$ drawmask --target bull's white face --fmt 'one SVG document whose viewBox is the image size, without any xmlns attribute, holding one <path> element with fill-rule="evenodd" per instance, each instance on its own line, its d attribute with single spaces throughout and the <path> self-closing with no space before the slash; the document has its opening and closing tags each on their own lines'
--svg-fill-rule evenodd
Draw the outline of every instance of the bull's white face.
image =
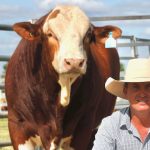
<svg viewBox="0 0 150 150">
<path fill-rule="evenodd" d="M 55 34 L 57 41 L 57 49 L 54 53 L 54 58 L 52 64 L 54 68 L 57 72 L 59 74 L 59 78 L 58 83 L 59 83 L 61 87 L 60 96 L 60 102 L 64 107 L 68 105 L 70 100 L 70 92 L 72 83 L 82 74 L 86 73 L 87 63 L 87 58 L 86 53 L 84 49 L 83 42 L 83 40 L 88 29 L 89 29 L 90 23 L 88 18 L 78 7 L 74 6 L 58 6 L 49 14 L 43 26 L 43 31 L 46 35 L 50 31 L 52 31 L 54 35 Z"/>
<path fill-rule="evenodd" d="M 78 7 L 74 6 L 60 6 L 58 7 L 57 7 L 51 12 L 47 18 L 43 28 L 44 33 L 46 33 L 50 30 L 54 33 L 59 43 L 58 50 L 55 52 L 54 57 L 52 64 L 56 71 L 60 74 L 68 73 L 73 74 L 78 73 L 76 74 L 81 74 L 85 73 L 86 69 L 86 64 L 87 58 L 86 53 L 83 47 L 83 39 L 90 25 L 89 19 L 88 18 Z"/>
</svg>

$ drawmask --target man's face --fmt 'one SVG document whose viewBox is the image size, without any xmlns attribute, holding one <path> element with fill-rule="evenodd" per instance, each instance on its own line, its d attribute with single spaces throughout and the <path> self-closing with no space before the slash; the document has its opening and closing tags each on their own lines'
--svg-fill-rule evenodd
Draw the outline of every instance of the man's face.
<svg viewBox="0 0 150 150">
<path fill-rule="evenodd" d="M 136 82 L 134 83 L 128 83 L 127 87 L 124 88 L 124 93 L 129 101 L 130 102 L 130 106 L 132 110 L 139 111 L 149 111 L 150 113 L 150 82 L 140 82 L 136 83 Z"/>
</svg>

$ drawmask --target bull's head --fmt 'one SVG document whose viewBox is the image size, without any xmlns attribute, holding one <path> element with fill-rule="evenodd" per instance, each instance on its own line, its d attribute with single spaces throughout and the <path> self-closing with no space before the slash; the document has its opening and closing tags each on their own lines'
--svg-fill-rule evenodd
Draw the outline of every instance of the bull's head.
<svg viewBox="0 0 150 150">
<path fill-rule="evenodd" d="M 38 23 L 32 24 L 28 22 L 14 24 L 13 28 L 16 32 L 24 38 L 28 40 L 34 40 L 38 39 L 42 36 L 46 37 L 44 42 L 48 44 L 48 46 L 52 52 L 53 56 L 52 63 L 54 69 L 59 75 L 59 79 L 58 83 L 60 84 L 61 88 L 61 98 L 60 103 L 64 106 L 69 105 L 70 96 L 70 92 L 72 83 L 81 75 L 86 73 L 87 63 L 87 58 L 86 47 L 88 47 L 83 44 L 88 44 L 84 40 L 88 35 L 91 38 L 95 36 L 97 40 L 98 35 L 102 35 L 100 42 L 104 43 L 105 39 L 107 38 L 108 32 L 112 31 L 114 35 L 119 31 L 119 35 L 116 35 L 116 37 L 120 37 L 120 31 L 118 28 L 112 27 L 107 28 L 103 27 L 102 29 L 98 30 L 91 25 L 88 17 L 78 7 L 74 6 L 58 6 L 49 13 L 41 26 Z M 96 31 L 103 32 L 100 34 Z"/>
</svg>

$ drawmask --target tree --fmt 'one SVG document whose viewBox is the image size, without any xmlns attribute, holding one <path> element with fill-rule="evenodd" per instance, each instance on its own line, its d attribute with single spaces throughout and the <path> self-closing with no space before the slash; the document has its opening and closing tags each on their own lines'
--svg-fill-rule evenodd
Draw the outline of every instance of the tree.
<svg viewBox="0 0 150 150">
<path fill-rule="evenodd" d="M 125 71 L 125 68 L 123 63 L 120 63 L 120 71 Z"/>
</svg>

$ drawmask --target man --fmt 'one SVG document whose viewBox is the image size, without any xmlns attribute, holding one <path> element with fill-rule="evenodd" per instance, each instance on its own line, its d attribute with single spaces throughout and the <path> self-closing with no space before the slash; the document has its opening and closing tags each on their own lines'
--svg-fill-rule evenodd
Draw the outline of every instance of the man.
<svg viewBox="0 0 150 150">
<path fill-rule="evenodd" d="M 150 150 L 150 59 L 140 58 L 136 59 L 133 59 L 129 61 L 126 71 L 125 79 L 123 80 L 114 80 L 114 79 L 110 77 L 106 82 L 105 86 L 106 90 L 112 94 L 122 98 L 125 99 L 129 100 L 129 107 L 123 109 L 119 111 L 114 112 L 112 115 L 107 117 L 103 119 L 101 124 L 95 137 L 94 145 L 92 150 Z"/>
</svg>

